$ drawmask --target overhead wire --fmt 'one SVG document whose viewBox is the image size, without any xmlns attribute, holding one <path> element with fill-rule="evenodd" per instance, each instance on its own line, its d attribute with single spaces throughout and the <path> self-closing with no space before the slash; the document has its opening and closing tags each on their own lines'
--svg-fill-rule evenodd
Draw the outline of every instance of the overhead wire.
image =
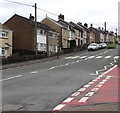
<svg viewBox="0 0 120 113">
<path fill-rule="evenodd" d="M 18 2 L 11 0 L 3 0 L 9 2 L 16 4 L 22 5 L 30 7 L 34 7 L 36 6 L 24 3 Z M 58 17 L 58 15 L 49 11 L 45 10 L 41 8 L 38 7 L 36 8 L 42 11 L 55 16 Z M 67 20 L 77 22 L 79 21 L 71 19 L 68 18 L 64 18 Z M 113 25 L 112 23 L 108 22 L 106 23 L 110 23 L 108 24 L 115 27 L 116 25 L 115 24 Z M 102 24 L 104 23 L 100 23 L 98 24 Z"/>
</svg>

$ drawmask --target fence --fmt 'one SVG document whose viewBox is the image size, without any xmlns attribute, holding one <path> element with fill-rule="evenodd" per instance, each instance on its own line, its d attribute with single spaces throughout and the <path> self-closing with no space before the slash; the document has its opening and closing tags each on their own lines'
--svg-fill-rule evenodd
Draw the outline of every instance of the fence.
<svg viewBox="0 0 120 113">
<path fill-rule="evenodd" d="M 38 54 L 37 56 L 33 55 L 23 55 L 25 56 L 14 55 L 6 58 L 2 58 L 2 65 L 8 64 L 21 62 L 28 61 L 32 60 L 39 59 L 47 58 L 47 54 L 43 53 L 45 54 Z M 66 54 L 74 52 L 78 52 L 86 49 L 86 45 L 85 48 L 83 45 L 82 47 L 73 49 L 63 49 L 63 50 L 58 53 L 60 54 L 57 53 L 51 54 L 50 57 L 64 55 L 62 54 Z"/>
<path fill-rule="evenodd" d="M 33 60 L 38 59 L 46 58 L 47 57 L 46 54 L 42 54 L 40 55 L 36 55 L 38 56 L 32 55 L 18 56 L 11 56 L 6 58 L 2 58 L 2 65 L 7 64 L 15 63 L 20 62 Z"/>
</svg>

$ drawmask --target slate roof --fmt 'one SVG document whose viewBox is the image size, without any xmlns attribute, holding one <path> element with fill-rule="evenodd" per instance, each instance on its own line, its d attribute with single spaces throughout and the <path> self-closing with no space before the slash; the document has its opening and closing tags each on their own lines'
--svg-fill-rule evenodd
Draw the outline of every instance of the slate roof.
<svg viewBox="0 0 120 113">
<path fill-rule="evenodd" d="M 45 24 L 41 23 L 42 22 L 37 22 L 37 27 L 42 29 L 56 32 L 55 30 Z M 17 14 L 15 14 L 15 15 L 8 20 L 8 21 L 15 16 L 16 16 L 22 19 L 27 22 L 27 23 L 33 25 L 31 26 L 35 26 L 35 21 L 32 20 L 24 17 Z"/>
</svg>

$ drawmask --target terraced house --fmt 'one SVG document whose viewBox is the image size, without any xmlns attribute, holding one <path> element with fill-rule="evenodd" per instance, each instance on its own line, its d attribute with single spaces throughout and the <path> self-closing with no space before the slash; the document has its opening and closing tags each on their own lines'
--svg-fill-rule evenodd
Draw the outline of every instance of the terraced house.
<svg viewBox="0 0 120 113">
<path fill-rule="evenodd" d="M 45 24 L 58 32 L 59 32 L 59 40 L 58 41 L 60 51 L 61 50 L 67 48 L 69 48 L 69 34 L 68 25 L 62 24 L 58 21 L 55 20 L 48 17 L 44 18 L 41 22 Z M 64 15 L 59 15 L 58 19 L 60 20 L 60 19 L 64 20 Z"/>
<path fill-rule="evenodd" d="M 20 53 L 21 54 L 32 54 L 37 51 L 37 53 L 47 53 L 49 55 L 52 51 L 52 53 L 56 53 L 57 51 L 57 36 L 58 32 L 57 32 L 50 27 L 42 23 L 38 22 L 37 23 L 37 38 L 35 35 L 35 23 L 34 18 L 31 14 L 29 17 L 30 18 L 26 18 L 16 14 L 15 15 L 11 17 L 8 21 L 5 22 L 5 26 L 6 25 L 14 31 L 13 42 L 13 49 L 15 53 L 16 51 Z"/>
<path fill-rule="evenodd" d="M 0 22 L 0 57 L 7 57 L 12 55 L 12 41 L 13 31 L 6 26 L 4 24 L 3 26 Z"/>
</svg>

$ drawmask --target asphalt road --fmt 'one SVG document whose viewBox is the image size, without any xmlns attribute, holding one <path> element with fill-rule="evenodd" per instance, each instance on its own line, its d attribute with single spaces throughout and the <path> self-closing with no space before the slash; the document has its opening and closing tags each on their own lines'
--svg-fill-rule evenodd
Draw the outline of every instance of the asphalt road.
<svg viewBox="0 0 120 113">
<path fill-rule="evenodd" d="M 2 82 L 2 101 L 3 111 L 18 111 L 50 111 L 61 102 L 64 100 L 71 94 L 76 90 L 82 87 L 82 86 L 90 81 L 103 72 L 108 70 L 112 65 L 107 67 L 107 70 L 103 67 L 111 64 L 110 63 L 116 64 L 116 60 L 118 59 L 118 48 L 116 49 L 105 49 L 97 51 L 91 52 L 79 52 L 68 57 L 62 57 L 62 58 L 49 61 L 30 65 L 17 67 L 3 70 L 2 73 L 2 78 L 0 82 Z M 102 71 L 97 71 L 100 70 L 103 69 Z"/>
</svg>

